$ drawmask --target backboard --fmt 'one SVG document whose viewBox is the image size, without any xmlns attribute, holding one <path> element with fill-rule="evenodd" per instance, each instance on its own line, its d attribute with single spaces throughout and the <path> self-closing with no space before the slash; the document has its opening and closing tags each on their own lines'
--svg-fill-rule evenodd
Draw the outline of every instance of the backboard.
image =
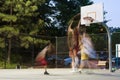
<svg viewBox="0 0 120 80">
<path fill-rule="evenodd" d="M 96 23 L 103 22 L 103 3 L 97 3 L 99 4 L 94 4 L 86 6 L 81 7 L 81 25 L 91 24 L 92 23 Z M 90 19 L 91 21 L 87 20 Z M 92 19 L 93 20 L 91 20 L 91 19 Z"/>
</svg>

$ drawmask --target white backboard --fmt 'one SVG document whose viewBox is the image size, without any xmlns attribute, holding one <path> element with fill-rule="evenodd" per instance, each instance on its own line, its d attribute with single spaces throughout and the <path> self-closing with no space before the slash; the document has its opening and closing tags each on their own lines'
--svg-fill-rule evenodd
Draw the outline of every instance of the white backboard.
<svg viewBox="0 0 120 80">
<path fill-rule="evenodd" d="M 87 24 L 86 23 L 86 21 L 82 18 L 87 17 L 91 17 L 95 20 L 91 23 L 96 23 L 103 22 L 103 3 L 97 3 L 99 4 L 94 4 L 86 6 L 81 7 L 81 25 Z"/>
</svg>

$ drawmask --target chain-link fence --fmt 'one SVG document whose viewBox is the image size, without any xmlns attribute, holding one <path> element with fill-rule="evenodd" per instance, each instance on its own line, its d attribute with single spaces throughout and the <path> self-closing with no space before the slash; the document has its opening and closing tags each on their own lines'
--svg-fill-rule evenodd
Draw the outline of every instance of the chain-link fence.
<svg viewBox="0 0 120 80">
<path fill-rule="evenodd" d="M 21 35 L 18 37 L 7 38 L 3 36 L 0 36 L 0 68 L 15 68 L 18 66 L 16 65 L 21 65 L 22 69 L 23 68 L 33 67 L 35 62 L 35 59 L 38 53 L 39 52 L 45 47 L 47 42 L 52 41 L 52 42 L 56 48 L 56 53 L 50 57 L 50 62 L 54 61 L 47 67 L 61 68 L 66 67 L 70 67 L 69 53 L 68 48 L 67 39 L 66 35 L 65 37 L 55 37 L 41 36 L 37 36 Z M 97 59 L 100 60 L 107 60 L 109 56 L 108 51 L 108 38 L 106 33 L 102 33 L 100 34 L 90 34 L 91 38 L 92 38 L 93 44 L 97 54 Z M 120 33 L 113 33 L 111 34 L 112 42 L 112 57 L 115 57 L 116 53 L 116 49 L 115 45 L 118 44 L 120 44 Z M 66 59 L 67 59 L 68 57 L 68 63 L 63 60 Z M 66 63 L 68 64 L 65 64 Z"/>
</svg>

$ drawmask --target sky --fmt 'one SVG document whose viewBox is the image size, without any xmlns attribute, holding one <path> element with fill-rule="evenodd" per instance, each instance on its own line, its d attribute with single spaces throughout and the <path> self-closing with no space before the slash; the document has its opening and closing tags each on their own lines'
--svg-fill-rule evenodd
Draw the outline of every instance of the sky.
<svg viewBox="0 0 120 80">
<path fill-rule="evenodd" d="M 120 0 L 90 0 L 93 1 L 95 3 L 101 3 L 101 1 L 104 5 L 104 11 L 108 12 L 105 16 L 106 20 L 111 20 L 107 23 L 108 27 L 112 27 L 116 28 L 120 27 L 120 8 L 119 10 L 120 6 Z"/>
</svg>

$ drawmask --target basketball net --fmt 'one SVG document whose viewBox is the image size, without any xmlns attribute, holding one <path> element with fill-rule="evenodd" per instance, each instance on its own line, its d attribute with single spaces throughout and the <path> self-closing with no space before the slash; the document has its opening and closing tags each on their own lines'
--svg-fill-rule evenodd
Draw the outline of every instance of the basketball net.
<svg viewBox="0 0 120 80">
<path fill-rule="evenodd" d="M 85 26 L 90 26 L 90 24 L 95 20 L 91 17 L 85 17 L 83 18 L 85 22 Z"/>
</svg>

